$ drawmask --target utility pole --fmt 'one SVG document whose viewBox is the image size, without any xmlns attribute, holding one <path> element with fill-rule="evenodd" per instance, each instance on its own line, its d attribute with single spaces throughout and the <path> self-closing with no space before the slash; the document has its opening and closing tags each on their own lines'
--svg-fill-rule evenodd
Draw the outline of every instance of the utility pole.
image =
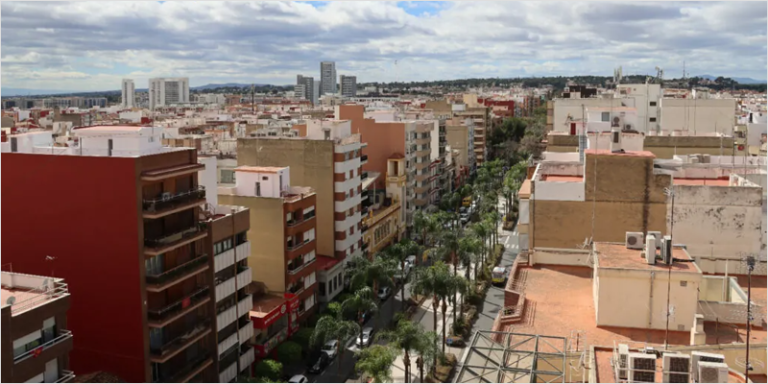
<svg viewBox="0 0 768 384">
<path fill-rule="evenodd" d="M 667 265 L 668 271 L 668 283 L 666 311 L 665 341 L 665 350 L 669 348 L 668 339 L 669 326 L 670 310 L 670 305 L 671 275 L 671 271 L 672 261 Z M 663 193 L 671 198 L 670 225 L 670 238 L 673 239 L 674 212 L 674 203 L 675 195 L 673 188 L 665 188 Z M 668 257 L 672 260 L 673 259 L 671 255 Z M 674 240 L 672 246 L 674 246 Z"/>
<path fill-rule="evenodd" d="M 256 113 L 255 112 L 255 97 L 254 99 L 255 84 L 252 84 L 251 89 L 251 98 L 252 110 L 252 114 Z"/>
<path fill-rule="evenodd" d="M 752 256 L 748 256 L 746 260 L 748 269 L 748 287 L 747 314 L 747 318 L 746 349 L 745 376 L 745 382 L 749 382 L 749 371 L 752 370 L 749 358 L 750 350 L 750 334 L 752 317 L 751 310 L 751 276 L 753 271 L 755 267 L 755 258 Z"/>
</svg>

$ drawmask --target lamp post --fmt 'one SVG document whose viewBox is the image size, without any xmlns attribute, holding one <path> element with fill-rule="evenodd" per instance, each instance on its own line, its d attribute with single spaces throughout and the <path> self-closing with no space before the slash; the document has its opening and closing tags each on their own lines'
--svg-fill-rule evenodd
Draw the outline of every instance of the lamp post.
<svg viewBox="0 0 768 384">
<path fill-rule="evenodd" d="M 667 266 L 668 270 L 668 283 L 666 313 L 665 338 L 665 350 L 668 349 L 668 341 L 669 323 L 670 313 L 671 275 L 672 255 L 669 255 L 670 262 Z M 675 195 L 674 191 L 671 186 L 670 188 L 664 188 L 664 194 L 669 197 L 671 197 L 670 224 L 670 239 L 672 239 L 674 220 L 674 203 Z"/>
</svg>

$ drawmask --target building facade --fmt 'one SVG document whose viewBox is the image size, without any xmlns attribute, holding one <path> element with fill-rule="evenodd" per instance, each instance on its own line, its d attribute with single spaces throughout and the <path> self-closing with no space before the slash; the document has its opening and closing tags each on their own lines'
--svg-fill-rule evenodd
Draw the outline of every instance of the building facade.
<svg viewBox="0 0 768 384">
<path fill-rule="evenodd" d="M 320 72 L 321 76 L 320 81 L 320 95 L 329 94 L 333 94 L 337 93 L 337 85 L 336 81 L 337 77 L 336 71 L 335 62 L 320 62 Z"/>
<path fill-rule="evenodd" d="M 341 75 L 340 77 L 341 95 L 345 97 L 356 97 L 357 93 L 357 89 L 356 76 L 349 76 Z"/>
<path fill-rule="evenodd" d="M 67 329 L 67 313 L 70 307 L 70 297 L 67 284 L 60 278 L 5 272 L 0 273 L 2 279 L 2 307 L 0 311 L 2 318 L 2 376 L 2 382 L 44 382 L 48 383 L 61 382 L 72 382 L 75 376 L 69 369 L 69 354 L 73 347 L 73 333 Z"/>
<path fill-rule="evenodd" d="M 149 108 L 153 110 L 159 107 L 168 106 L 175 104 L 185 104 L 190 102 L 189 89 L 189 78 L 155 78 L 149 79 Z"/>
</svg>

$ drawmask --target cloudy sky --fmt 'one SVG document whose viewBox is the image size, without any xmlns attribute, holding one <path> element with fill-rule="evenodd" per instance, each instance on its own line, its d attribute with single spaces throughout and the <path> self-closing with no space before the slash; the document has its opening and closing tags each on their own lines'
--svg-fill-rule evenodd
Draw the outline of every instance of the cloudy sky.
<svg viewBox="0 0 768 384">
<path fill-rule="evenodd" d="M 358 81 L 431 80 L 476 77 L 502 77 L 591 74 L 610 76 L 614 67 L 623 66 L 625 74 L 654 73 L 656 65 L 665 69 L 665 77 L 680 77 L 685 60 L 688 73 L 766 79 L 766 2 L 607 3 L 603 2 L 241 2 L 13 2 L 3 1 L 0 15 L 2 59 L 2 88 L 16 88 L 81 91 L 120 89 L 120 78 L 134 78 L 138 88 L 145 88 L 149 77 L 188 76 L 192 86 L 226 82 L 292 84 L 297 74 L 319 77 L 319 61 L 336 60 L 338 74 L 357 74 Z"/>
</svg>

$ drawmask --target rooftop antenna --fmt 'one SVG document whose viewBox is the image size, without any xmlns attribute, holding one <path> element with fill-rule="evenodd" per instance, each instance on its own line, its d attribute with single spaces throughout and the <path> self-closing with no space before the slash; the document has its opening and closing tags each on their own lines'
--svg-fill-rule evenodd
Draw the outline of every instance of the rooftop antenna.
<svg viewBox="0 0 768 384">
<path fill-rule="evenodd" d="M 255 100 L 254 96 L 255 88 L 255 84 L 252 84 L 251 87 L 251 98 L 252 110 L 252 114 L 256 113 L 255 112 Z"/>
</svg>

